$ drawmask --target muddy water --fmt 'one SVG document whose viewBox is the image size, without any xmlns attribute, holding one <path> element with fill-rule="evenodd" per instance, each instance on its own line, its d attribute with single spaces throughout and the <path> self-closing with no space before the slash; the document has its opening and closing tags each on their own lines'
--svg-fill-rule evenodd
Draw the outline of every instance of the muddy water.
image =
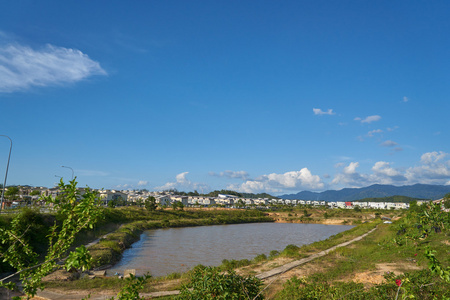
<svg viewBox="0 0 450 300">
<path fill-rule="evenodd" d="M 136 274 L 141 275 L 148 272 L 153 276 L 163 276 L 175 272 L 184 272 L 199 264 L 214 266 L 220 265 L 223 259 L 251 259 L 262 253 L 268 255 L 271 250 L 281 251 L 289 244 L 300 246 L 324 239 L 353 227 L 344 225 L 301 224 L 287 223 L 255 223 L 251 224 L 224 225 L 150 230 L 143 233 L 140 240 L 124 252 L 122 260 L 112 268 L 108 270 L 108 276 L 117 273 L 123 273 L 125 269 L 136 269 Z"/>
</svg>

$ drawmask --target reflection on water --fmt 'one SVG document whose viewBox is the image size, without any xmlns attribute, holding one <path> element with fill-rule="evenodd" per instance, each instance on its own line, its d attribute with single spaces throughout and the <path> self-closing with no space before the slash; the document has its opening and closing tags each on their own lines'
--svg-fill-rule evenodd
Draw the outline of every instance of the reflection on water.
<svg viewBox="0 0 450 300">
<path fill-rule="evenodd" d="M 271 250 L 281 251 L 289 244 L 302 245 L 325 239 L 340 232 L 347 230 L 353 227 L 344 225 L 302 224 L 287 223 L 255 223 L 251 224 L 224 225 L 148 230 L 141 235 L 141 239 L 123 253 L 123 259 L 112 268 L 108 270 L 108 274 L 121 273 L 126 269 L 136 269 L 136 274 L 141 275 L 149 271 L 152 276 L 163 276 L 175 272 L 184 272 L 199 264 L 214 266 L 220 265 L 223 259 L 251 259 L 262 253 L 268 255 Z"/>
</svg>

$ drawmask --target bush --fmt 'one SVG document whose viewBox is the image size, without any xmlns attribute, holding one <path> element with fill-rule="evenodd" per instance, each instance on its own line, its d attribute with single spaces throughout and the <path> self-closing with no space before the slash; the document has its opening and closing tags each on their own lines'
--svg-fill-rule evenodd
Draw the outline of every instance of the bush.
<svg viewBox="0 0 450 300">
<path fill-rule="evenodd" d="M 225 300 L 230 299 L 263 299 L 263 296 L 259 294 L 262 284 L 261 280 L 253 276 L 244 277 L 236 274 L 234 271 L 230 271 L 224 274 L 217 268 L 198 266 L 193 271 L 190 283 L 181 287 L 180 294 L 175 299 L 191 300 L 204 299 L 221 299 Z"/>
<path fill-rule="evenodd" d="M 271 259 L 278 256 L 280 254 L 279 251 L 275 250 L 272 250 L 271 252 L 270 250 L 269 257 Z"/>
<path fill-rule="evenodd" d="M 294 276 L 284 284 L 284 289 L 278 294 L 276 299 L 284 300 L 295 299 L 307 300 L 308 299 L 352 299 L 357 300 L 370 299 L 364 290 L 364 286 L 362 283 L 348 282 L 338 282 L 332 285 L 322 279 L 319 278 L 315 280 L 306 280 L 303 278 L 298 278 Z M 355 289 L 359 293 L 354 293 Z"/>
<path fill-rule="evenodd" d="M 222 261 L 222 265 L 218 268 L 225 271 L 229 271 L 232 270 L 236 268 L 247 266 L 251 264 L 251 261 L 247 259 L 237 260 L 233 260 L 235 259 L 230 260 L 225 259 L 223 260 Z"/>
<path fill-rule="evenodd" d="M 301 249 L 297 246 L 292 244 L 288 244 L 285 249 L 281 252 L 282 255 L 290 257 L 295 257 L 299 255 L 299 249 Z"/>
<path fill-rule="evenodd" d="M 257 263 L 267 260 L 267 256 L 264 254 L 260 254 L 256 256 L 253 260 L 254 263 Z"/>
</svg>

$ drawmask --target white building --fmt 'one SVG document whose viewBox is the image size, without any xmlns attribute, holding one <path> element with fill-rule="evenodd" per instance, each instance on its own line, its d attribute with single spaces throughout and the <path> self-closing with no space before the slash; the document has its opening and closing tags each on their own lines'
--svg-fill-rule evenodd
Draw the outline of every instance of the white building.
<svg viewBox="0 0 450 300">
<path fill-rule="evenodd" d="M 167 206 L 171 205 L 171 200 L 170 196 L 166 195 L 159 195 L 155 197 L 157 203 L 161 205 L 162 206 Z"/>
</svg>

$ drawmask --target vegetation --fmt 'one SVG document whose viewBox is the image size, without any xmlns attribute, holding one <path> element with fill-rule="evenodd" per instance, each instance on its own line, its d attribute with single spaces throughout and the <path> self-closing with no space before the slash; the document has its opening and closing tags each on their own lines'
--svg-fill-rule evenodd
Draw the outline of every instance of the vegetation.
<svg viewBox="0 0 450 300">
<path fill-rule="evenodd" d="M 221 272 L 220 269 L 209 267 L 197 266 L 193 271 L 189 283 L 182 286 L 180 294 L 176 299 L 184 300 L 211 299 L 221 299 L 225 300 L 240 299 L 263 299 L 263 297 L 260 293 L 260 289 L 262 285 L 262 281 L 253 276 L 248 276 L 246 277 L 238 275 L 233 271 L 229 271 L 226 273 Z"/>
<path fill-rule="evenodd" d="M 317 260 L 317 265 L 327 265 L 326 272 L 318 272 L 302 278 L 294 277 L 286 282 L 283 289 L 276 295 L 275 299 L 404 299 L 408 298 L 421 299 L 448 299 L 450 295 L 450 260 L 448 254 L 448 241 L 450 222 L 449 213 L 444 213 L 441 209 L 441 205 L 429 203 L 421 206 L 413 206 L 406 217 L 400 219 L 389 226 L 385 224 L 379 225 L 379 229 L 369 239 L 359 242 L 357 246 L 349 248 L 339 248 L 327 256 Z M 369 285 L 350 281 L 348 275 L 367 270 L 373 270 L 375 263 L 386 262 L 396 262 L 400 265 L 404 265 L 406 261 L 415 262 L 420 265 L 428 265 L 428 268 L 396 274 L 392 272 L 385 272 L 383 283 Z"/>
<path fill-rule="evenodd" d="M 155 197 L 151 196 L 149 196 L 145 201 L 145 205 L 144 203 L 145 208 L 149 211 L 155 211 L 157 209 L 157 205 Z"/>
<path fill-rule="evenodd" d="M 75 179 L 66 185 L 61 181 L 59 185 L 61 191 L 61 195 L 55 198 L 49 197 L 44 198 L 47 203 L 52 205 L 58 213 L 54 224 L 50 229 L 47 243 L 48 247 L 45 252 L 45 256 L 43 260 L 39 261 L 39 255 L 32 246 L 27 239 L 27 234 L 30 230 L 29 221 L 24 218 L 24 214 L 30 213 L 25 210 L 13 219 L 7 228 L 0 228 L 0 239 L 2 242 L 2 253 L 0 257 L 19 273 L 22 282 L 23 290 L 28 297 L 35 295 L 38 289 L 43 287 L 41 279 L 53 270 L 64 267 L 56 263 L 67 253 L 74 240 L 78 232 L 85 228 L 92 228 L 97 219 L 100 215 L 100 211 L 97 209 L 98 203 L 98 198 L 96 193 L 87 189 L 84 195 L 80 195 L 77 189 Z M 76 265 L 84 269 L 89 268 L 90 258 L 84 249 L 78 249 L 66 262 L 65 268 L 70 270 Z M 0 280 L 0 285 L 9 289 L 14 289 L 16 285 L 12 282 L 5 282 L 10 276 Z M 78 263 L 74 261 L 78 259 Z"/>
<path fill-rule="evenodd" d="M 6 191 L 5 193 L 5 197 L 11 201 L 16 200 L 18 198 L 19 192 L 19 188 L 16 186 L 9 186 Z"/>
</svg>

